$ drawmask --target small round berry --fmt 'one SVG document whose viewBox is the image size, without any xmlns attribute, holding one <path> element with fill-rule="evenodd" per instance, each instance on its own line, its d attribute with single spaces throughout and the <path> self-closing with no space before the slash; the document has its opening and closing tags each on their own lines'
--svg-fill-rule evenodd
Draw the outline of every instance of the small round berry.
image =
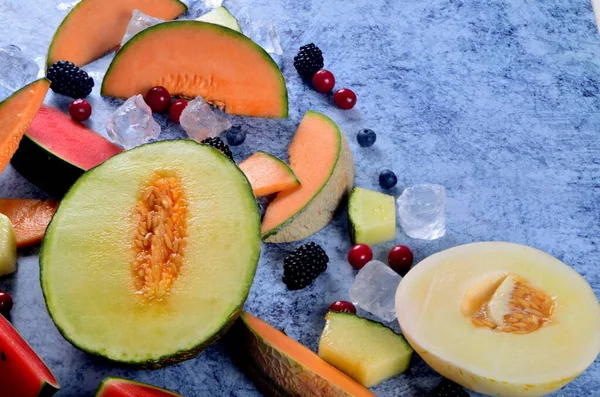
<svg viewBox="0 0 600 397">
<path fill-rule="evenodd" d="M 235 126 L 231 128 L 226 132 L 226 137 L 227 141 L 230 146 L 236 146 L 240 145 L 245 141 L 246 137 L 246 133 L 238 126 Z"/>
<path fill-rule="evenodd" d="M 414 258 L 412 252 L 408 246 L 402 245 L 398 245 L 393 247 L 390 251 L 388 255 L 388 264 L 394 271 L 403 276 L 409 271 L 413 263 Z"/>
<path fill-rule="evenodd" d="M 351 302 L 345 301 L 336 301 L 329 306 L 329 310 L 338 312 L 355 314 L 357 313 L 356 308 Z"/>
<path fill-rule="evenodd" d="M 359 270 L 370 261 L 373 259 L 373 253 L 371 249 L 368 245 L 364 244 L 357 244 L 350 249 L 348 253 L 348 262 L 357 270 Z"/>
<path fill-rule="evenodd" d="M 13 306 L 13 302 L 12 298 L 9 293 L 4 292 L 0 292 L 0 315 L 2 315 L 7 316 L 11 310 Z"/>
<path fill-rule="evenodd" d="M 150 89 L 147 93 L 144 99 L 153 112 L 158 113 L 162 113 L 168 110 L 171 104 L 171 97 L 168 91 L 165 87 L 157 86 Z"/>
<path fill-rule="evenodd" d="M 313 77 L 312 80 L 313 85 L 316 91 L 320 93 L 328 93 L 332 91 L 335 85 L 335 78 L 332 72 L 327 70 L 323 69 L 316 72 Z"/>
<path fill-rule="evenodd" d="M 180 123 L 180 117 L 183 111 L 187 106 L 188 105 L 188 101 L 183 99 L 177 99 L 170 105 L 169 110 L 169 115 L 172 121 L 178 124 Z"/>
<path fill-rule="evenodd" d="M 351 89 L 343 88 L 335 92 L 334 97 L 334 103 L 341 109 L 347 110 L 351 109 L 355 106 L 357 99 L 356 95 Z"/>
<path fill-rule="evenodd" d="M 376 141 L 376 136 L 375 132 L 370 129 L 361 129 L 357 134 L 357 141 L 361 147 L 369 147 L 373 145 Z"/>
<path fill-rule="evenodd" d="M 384 189 L 390 189 L 394 187 L 397 183 L 397 178 L 395 174 L 395 173 L 388 169 L 382 170 L 379 176 L 379 185 Z"/>
<path fill-rule="evenodd" d="M 70 103 L 69 108 L 69 112 L 73 120 L 78 121 L 84 121 L 88 119 L 91 115 L 92 111 L 92 107 L 86 100 L 82 99 L 77 99 Z"/>
</svg>

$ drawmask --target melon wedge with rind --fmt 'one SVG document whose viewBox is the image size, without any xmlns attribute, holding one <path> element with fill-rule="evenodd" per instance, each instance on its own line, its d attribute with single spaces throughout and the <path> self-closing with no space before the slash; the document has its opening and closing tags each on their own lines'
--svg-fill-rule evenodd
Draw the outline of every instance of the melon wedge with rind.
<svg viewBox="0 0 600 397">
<path fill-rule="evenodd" d="M 361 244 L 374 245 L 395 239 L 396 231 L 396 205 L 394 197 L 380 192 L 358 187 L 354 187 L 350 195 L 348 205 L 348 213 L 350 233 L 351 239 L 353 244 Z"/>
<path fill-rule="evenodd" d="M 302 185 L 298 188 L 279 193 L 266 209 L 262 224 L 263 238 L 265 242 L 274 243 L 297 241 L 308 237 L 325 227 L 332 219 L 336 210 L 351 190 L 354 182 L 354 161 L 348 144 L 345 137 L 335 122 L 323 114 L 313 111 L 308 111 L 301 122 L 288 150 L 290 165 Z"/>
<path fill-rule="evenodd" d="M 240 169 L 244 172 L 250 183 L 256 196 L 261 197 L 294 188 L 301 185 L 293 170 L 284 162 L 271 154 L 262 151 L 258 151 L 239 164 Z"/>
<path fill-rule="evenodd" d="M 126 31 L 129 22 L 135 9 L 153 17 L 170 20 L 186 12 L 187 6 L 179 0 L 81 0 L 68 14 L 57 29 L 48 50 L 46 64 L 47 68 L 59 60 L 67 60 L 81 67 L 100 57 L 118 46 Z"/>
<path fill-rule="evenodd" d="M 101 95 L 126 99 L 138 94 L 144 94 L 151 88 L 158 85 L 163 86 L 174 96 L 189 98 L 201 97 L 213 105 L 230 114 L 255 117 L 286 118 L 288 114 L 287 88 L 282 74 L 277 65 L 265 50 L 241 33 L 212 23 L 191 20 L 166 22 L 148 28 L 137 34 L 122 47 L 112 61 L 104 77 L 101 90 Z M 158 45 L 161 49 L 160 53 L 156 51 Z"/>
<path fill-rule="evenodd" d="M 242 30 L 237 20 L 226 7 L 220 6 L 216 8 L 201 16 L 195 19 L 198 21 L 207 22 L 223 26 L 229 28 L 238 32 L 242 34 Z"/>
<path fill-rule="evenodd" d="M 492 396 L 515 397 L 541 396 L 559 389 L 574 379 L 593 363 L 600 352 L 600 305 L 593 291 L 585 279 L 572 268 L 546 253 L 527 246 L 502 242 L 483 242 L 459 246 L 433 255 L 418 264 L 402 280 L 396 293 L 396 312 L 404 335 L 418 354 L 437 372 L 469 389 Z M 499 288 L 508 275 L 515 275 L 527 280 L 532 285 L 554 298 L 555 306 L 553 318 L 539 329 L 523 334 L 500 332 L 488 327 L 476 327 L 466 314 L 479 305 L 460 305 L 463 299 L 487 300 L 501 297 L 494 297 L 493 290 Z M 491 292 L 484 292 L 485 285 L 491 286 Z"/>
<path fill-rule="evenodd" d="M 105 378 L 96 392 L 95 397 L 184 397 L 179 394 L 168 390 L 147 384 L 131 380 L 113 377 Z"/>
<path fill-rule="evenodd" d="M 9 218 L 5 215 L 0 213 L 0 277 L 16 272 L 17 266 L 17 246 L 15 232 L 12 224 Z"/>
</svg>

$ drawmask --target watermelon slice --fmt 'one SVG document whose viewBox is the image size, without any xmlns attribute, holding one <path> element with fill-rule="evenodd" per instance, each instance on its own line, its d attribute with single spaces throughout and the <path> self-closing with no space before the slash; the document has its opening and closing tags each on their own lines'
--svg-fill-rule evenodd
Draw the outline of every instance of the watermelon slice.
<svg viewBox="0 0 600 397">
<path fill-rule="evenodd" d="M 68 116 L 57 109 L 43 105 L 40 109 L 22 140 L 11 162 L 14 168 L 29 181 L 54 196 L 61 197 L 85 171 L 98 165 L 123 150 L 92 130 L 80 123 L 74 121 Z"/>
<path fill-rule="evenodd" d="M 60 388 L 58 382 L 46 365 L 10 323 L 0 314 L 0 396 L 22 397 L 51 396 Z"/>
<path fill-rule="evenodd" d="M 101 384 L 96 393 L 95 397 L 182 397 L 181 395 L 164 389 L 130 380 L 111 377 L 107 377 Z"/>
</svg>

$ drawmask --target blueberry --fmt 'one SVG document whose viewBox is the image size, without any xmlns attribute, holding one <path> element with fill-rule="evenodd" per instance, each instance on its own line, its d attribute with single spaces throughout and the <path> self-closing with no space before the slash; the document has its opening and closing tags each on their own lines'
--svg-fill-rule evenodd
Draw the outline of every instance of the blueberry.
<svg viewBox="0 0 600 397">
<path fill-rule="evenodd" d="M 390 189 L 394 187 L 397 183 L 397 178 L 395 174 L 395 173 L 388 169 L 382 170 L 379 176 L 379 185 L 384 189 Z"/>
<path fill-rule="evenodd" d="M 368 147 L 372 146 L 375 142 L 376 140 L 376 136 L 375 132 L 370 129 L 361 129 L 357 134 L 357 140 L 360 146 L 363 147 Z"/>
<path fill-rule="evenodd" d="M 227 141 L 230 146 L 236 146 L 240 145 L 244 142 L 246 137 L 246 133 L 238 126 L 235 126 L 231 128 L 226 132 L 226 137 Z"/>
</svg>

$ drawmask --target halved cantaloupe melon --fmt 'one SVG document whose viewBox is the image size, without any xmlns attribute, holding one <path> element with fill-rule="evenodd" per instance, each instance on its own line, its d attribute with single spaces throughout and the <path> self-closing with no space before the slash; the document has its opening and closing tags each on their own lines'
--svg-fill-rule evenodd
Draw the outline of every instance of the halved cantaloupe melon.
<svg viewBox="0 0 600 397">
<path fill-rule="evenodd" d="M 318 357 L 315 353 L 262 320 L 248 313 L 243 312 L 234 327 L 229 337 L 233 352 L 236 356 L 239 363 L 265 395 L 280 397 L 289 395 L 307 397 L 311 396 L 330 397 L 374 397 L 373 393 L 352 379 Z"/>
<path fill-rule="evenodd" d="M 299 186 L 300 182 L 290 167 L 280 159 L 268 153 L 262 151 L 258 151 L 238 165 L 243 172 L 244 172 L 250 183 L 256 196 L 260 197 L 287 190 Z"/>
<path fill-rule="evenodd" d="M 336 209 L 344 197 L 352 188 L 354 180 L 354 161 L 346 139 L 336 124 L 325 115 L 309 110 L 305 115 L 288 150 L 291 167 L 302 184 L 299 188 L 279 193 L 266 209 L 262 224 L 263 239 L 267 242 L 288 242 L 303 239 L 318 231 L 330 222 Z"/>
<path fill-rule="evenodd" d="M 17 248 L 21 248 L 40 243 L 57 207 L 58 202 L 51 200 L 23 199 L 8 199 L 2 198 L 0 201 L 0 213 L 8 217 L 13 225 L 16 238 L 16 244 Z"/>
<path fill-rule="evenodd" d="M 177 0 L 83 0 L 70 11 L 56 31 L 48 51 L 47 60 L 47 67 L 60 60 L 68 60 L 79 66 L 87 64 L 103 55 L 118 46 L 122 39 L 132 15 L 133 10 L 137 9 L 148 15 L 158 18 L 170 20 L 175 18 L 185 12 L 187 8 L 185 4 Z"/>
<path fill-rule="evenodd" d="M 0 173 L 4 170 L 16 151 L 24 134 L 31 123 L 43 102 L 51 82 L 43 78 L 33 82 L 17 91 L 0 103 Z"/>
<path fill-rule="evenodd" d="M 259 117 L 286 118 L 288 113 L 287 91 L 284 78 L 276 64 L 264 50 L 244 35 L 225 27 L 206 22 L 194 21 L 172 21 L 153 26 L 137 34 L 120 49 L 108 69 L 103 81 L 101 91 L 102 95 L 126 99 L 134 95 L 146 93 L 151 87 L 159 85 L 167 88 L 172 95 L 190 98 L 200 96 L 210 103 L 231 114 Z"/>
<path fill-rule="evenodd" d="M 397 290 L 396 301 L 397 316 L 404 335 L 415 350 L 430 366 L 442 375 L 472 390 L 494 396 L 540 396 L 558 389 L 572 380 L 592 364 L 600 352 L 600 305 L 590 286 L 576 271 L 553 257 L 530 247 L 509 243 L 491 242 L 470 244 L 450 249 L 427 258 L 412 269 L 402 280 Z"/>
</svg>

